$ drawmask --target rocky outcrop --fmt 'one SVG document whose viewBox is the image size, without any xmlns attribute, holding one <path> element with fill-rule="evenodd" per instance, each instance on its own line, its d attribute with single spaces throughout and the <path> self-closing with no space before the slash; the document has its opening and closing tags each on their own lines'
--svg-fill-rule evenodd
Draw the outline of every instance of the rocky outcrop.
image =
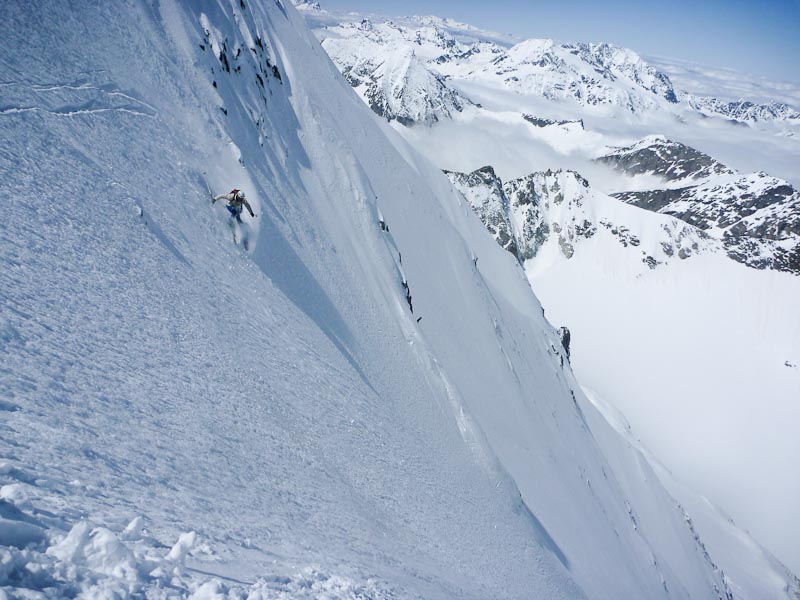
<svg viewBox="0 0 800 600">
<path fill-rule="evenodd" d="M 657 175 L 669 181 L 688 179 L 697 180 L 703 179 L 715 174 L 734 173 L 731 169 L 708 155 L 686 145 L 669 140 L 662 136 L 649 136 L 633 145 L 616 149 L 596 159 L 599 162 L 613 167 L 630 175 L 647 174 Z"/>
<path fill-rule="evenodd" d="M 568 327 L 563 326 L 558 329 L 560 336 L 561 344 L 565 352 L 568 360 L 570 357 L 570 353 L 571 333 Z"/>
<path fill-rule="evenodd" d="M 702 153 L 687 146 L 658 137 L 648 138 L 627 148 L 619 149 L 596 160 L 632 175 L 646 173 L 664 177 L 664 188 L 614 193 L 613 197 L 642 208 L 676 217 L 720 239 L 731 258 L 755 268 L 768 268 L 800 274 L 800 193 L 787 182 L 760 172 L 746 175 L 740 174 Z M 685 185 L 666 187 L 676 181 Z"/>
<path fill-rule="evenodd" d="M 513 254 L 521 263 L 538 257 L 546 247 L 550 256 L 559 255 L 567 259 L 572 258 L 581 244 L 600 233 L 625 249 L 651 269 L 673 258 L 685 259 L 703 250 L 717 247 L 705 233 L 676 219 L 657 219 L 638 228 L 627 207 L 627 216 L 615 215 L 614 208 L 621 206 L 618 202 L 593 190 L 586 179 L 576 172 L 567 170 L 538 172 L 503 183 L 492 168 L 487 166 L 468 174 L 444 171 L 465 198 L 499 244 Z"/>
<path fill-rule="evenodd" d="M 486 166 L 468 174 L 446 171 L 445 172 L 453 184 L 466 199 L 499 245 L 513 254 L 519 260 L 524 260 L 520 253 L 517 236 L 512 227 L 509 202 L 504 190 L 502 182 L 491 166 Z"/>
<path fill-rule="evenodd" d="M 575 126 L 582 130 L 585 129 L 583 119 L 573 120 L 556 120 L 536 117 L 536 116 L 529 114 L 522 114 L 524 120 L 536 127 L 543 128 L 553 126 Z"/>
<path fill-rule="evenodd" d="M 571 258 L 575 251 L 575 245 L 580 239 L 591 237 L 596 231 L 596 226 L 588 217 L 585 204 L 589 189 L 589 183 L 575 171 L 548 171 L 531 174 L 508 182 L 504 187 L 511 206 L 515 222 L 522 224 L 519 230 L 521 253 L 521 260 L 533 258 L 550 235 L 554 236 L 562 253 L 566 258 Z"/>
</svg>

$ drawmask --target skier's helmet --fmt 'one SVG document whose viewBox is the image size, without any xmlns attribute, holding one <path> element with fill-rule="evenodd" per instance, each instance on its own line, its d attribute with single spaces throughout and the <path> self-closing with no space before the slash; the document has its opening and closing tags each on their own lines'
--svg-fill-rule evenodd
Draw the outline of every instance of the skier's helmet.
<svg viewBox="0 0 800 600">
<path fill-rule="evenodd" d="M 245 192 L 243 191 L 238 191 L 237 196 L 238 199 L 242 201 L 246 200 L 245 199 Z"/>
</svg>

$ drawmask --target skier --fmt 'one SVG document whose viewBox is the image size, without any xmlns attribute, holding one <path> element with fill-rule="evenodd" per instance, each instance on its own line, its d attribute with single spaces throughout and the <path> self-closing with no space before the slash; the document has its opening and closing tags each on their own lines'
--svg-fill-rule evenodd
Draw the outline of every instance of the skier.
<svg viewBox="0 0 800 600">
<path fill-rule="evenodd" d="M 227 209 L 236 220 L 237 222 L 242 223 L 241 217 L 242 207 L 246 207 L 252 218 L 256 217 L 245 197 L 245 192 L 234 188 L 232 191 L 226 194 L 222 194 L 212 199 L 212 205 L 219 200 L 225 200 Z"/>
</svg>

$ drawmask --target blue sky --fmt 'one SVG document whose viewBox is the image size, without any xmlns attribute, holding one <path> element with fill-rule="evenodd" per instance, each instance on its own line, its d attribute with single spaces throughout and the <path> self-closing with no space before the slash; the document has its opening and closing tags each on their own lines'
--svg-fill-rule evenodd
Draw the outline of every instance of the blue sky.
<svg viewBox="0 0 800 600">
<path fill-rule="evenodd" d="M 716 67 L 726 67 L 767 78 L 800 83 L 800 0 L 768 0 L 761 2 L 737 0 L 616 0 L 612 2 L 594 2 L 590 0 L 568 0 L 561 2 L 550 2 L 515 0 L 474 1 L 468 0 L 319 0 L 325 8 L 392 15 L 431 14 L 452 18 L 488 29 L 530 37 L 551 37 L 560 41 L 608 41 L 629 47 L 641 54 L 688 60 Z"/>
</svg>

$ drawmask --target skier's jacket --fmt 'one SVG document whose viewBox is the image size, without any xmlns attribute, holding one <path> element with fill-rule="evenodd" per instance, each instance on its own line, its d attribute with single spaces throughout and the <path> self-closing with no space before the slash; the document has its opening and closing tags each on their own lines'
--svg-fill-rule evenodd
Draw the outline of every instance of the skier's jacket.
<svg viewBox="0 0 800 600">
<path fill-rule="evenodd" d="M 254 213 L 249 203 L 245 199 L 241 197 L 240 190 L 235 189 L 226 194 L 222 194 L 214 198 L 213 202 L 220 200 L 225 200 L 227 205 L 240 213 L 242 206 L 246 207 L 251 216 L 254 217 Z"/>
</svg>

